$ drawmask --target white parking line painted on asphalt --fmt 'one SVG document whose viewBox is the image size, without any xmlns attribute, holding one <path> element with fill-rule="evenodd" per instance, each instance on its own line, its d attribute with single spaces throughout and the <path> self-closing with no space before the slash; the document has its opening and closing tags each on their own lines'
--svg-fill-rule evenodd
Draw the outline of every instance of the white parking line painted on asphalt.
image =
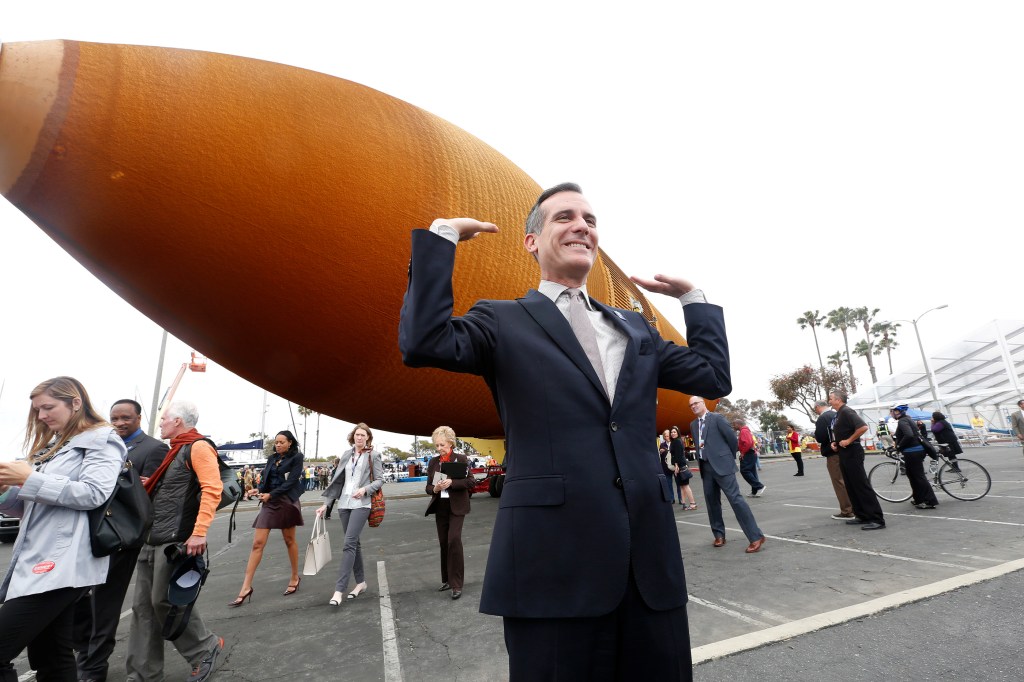
<svg viewBox="0 0 1024 682">
<path fill-rule="evenodd" d="M 377 561 L 378 580 L 380 593 L 380 605 L 383 647 L 385 682 L 402 682 L 401 668 L 397 645 L 397 636 L 384 561 Z"/>
<path fill-rule="evenodd" d="M 790 622 L 790 618 L 777 614 L 753 605 L 735 602 L 725 599 L 719 599 L 722 603 L 747 612 L 752 613 L 766 619 L 779 623 L 785 623 Z"/>
<path fill-rule="evenodd" d="M 989 494 L 985 497 L 1003 498 L 1014 499 L 1024 499 L 1024 496 L 1002 495 L 997 495 Z"/>
<path fill-rule="evenodd" d="M 690 594 L 688 598 L 690 602 L 706 607 L 725 614 L 749 624 L 767 627 L 768 624 L 749 617 L 741 613 L 701 599 Z"/>
<path fill-rule="evenodd" d="M 979 570 L 937 582 L 902 591 L 862 603 L 834 610 L 756 632 L 697 647 L 691 650 L 692 662 L 696 664 L 792 638 L 797 636 L 871 615 L 948 592 L 959 588 L 992 579 L 1024 568 L 1024 559 L 1017 559 L 997 566 Z"/>
<path fill-rule="evenodd" d="M 990 562 L 995 563 L 1001 563 L 1005 561 L 1005 559 L 999 559 L 979 556 L 973 555 L 966 555 L 947 553 L 940 553 L 943 555 L 977 560 Z"/>
<path fill-rule="evenodd" d="M 1024 523 L 975 519 L 960 517 L 948 517 L 930 513 L 918 514 L 884 511 L 885 516 L 890 516 L 905 517 L 917 519 L 949 520 L 997 525 L 1006 525 L 1011 526 L 1024 527 Z M 822 507 L 806 505 L 788 504 L 782 505 L 792 507 L 818 509 L 832 509 L 832 507 Z"/>
<path fill-rule="evenodd" d="M 889 554 L 875 551 L 831 545 L 823 543 L 771 535 L 766 534 L 765 537 L 773 540 L 793 543 L 862 554 L 903 561 L 926 564 L 971 571 L 976 567 L 970 566 L 941 562 Z M 677 520 L 678 524 L 691 525 L 701 527 L 707 527 L 707 523 L 701 524 Z M 738 533 L 743 533 L 740 529 L 727 527 L 727 530 Z"/>
</svg>

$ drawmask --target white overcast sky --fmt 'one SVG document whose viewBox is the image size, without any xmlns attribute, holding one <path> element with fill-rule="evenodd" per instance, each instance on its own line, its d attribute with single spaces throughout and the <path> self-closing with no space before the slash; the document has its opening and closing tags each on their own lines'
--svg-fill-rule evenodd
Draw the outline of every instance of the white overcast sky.
<svg viewBox="0 0 1024 682">
<path fill-rule="evenodd" d="M 691 279 L 726 310 L 733 364 L 734 398 L 769 398 L 768 379 L 816 359 L 812 337 L 794 323 L 804 310 L 864 305 L 881 308 L 880 318 L 910 318 L 943 303 L 950 308 L 930 313 L 920 324 L 926 349 L 933 351 L 995 318 L 1021 318 L 1022 190 L 1024 186 L 1024 4 L 1017 2 L 584 2 L 205 2 L 5 2 L 0 9 L 0 42 L 65 39 L 207 50 L 285 63 L 356 81 L 429 110 L 488 142 L 546 187 L 568 179 L 581 184 L 601 220 L 601 247 L 629 274 L 677 273 Z M 50 375 L 71 374 L 83 381 L 102 410 L 117 398 L 137 393 L 149 409 L 161 330 L 101 285 L 10 204 L 0 199 L 0 312 L 5 322 L 0 342 L 0 459 L 19 455 L 30 388 Z M 177 395 L 200 405 L 200 429 L 221 441 L 241 441 L 260 428 L 261 391 L 211 362 L 205 375 L 187 374 Z M 320 453 L 338 453 L 349 425 L 325 418 Z M 897 370 L 920 361 L 909 324 L 894 358 Z M 266 430 L 290 428 L 285 401 L 271 396 Z M 163 380 L 165 387 L 190 350 L 172 338 Z M 662 296 L 653 303 L 682 331 L 681 310 Z M 827 332 L 821 336 L 824 355 L 841 349 L 841 336 Z M 405 448 L 409 437 L 380 433 L 377 441 Z M 858 379 L 867 380 L 867 364 L 857 360 Z"/>
</svg>

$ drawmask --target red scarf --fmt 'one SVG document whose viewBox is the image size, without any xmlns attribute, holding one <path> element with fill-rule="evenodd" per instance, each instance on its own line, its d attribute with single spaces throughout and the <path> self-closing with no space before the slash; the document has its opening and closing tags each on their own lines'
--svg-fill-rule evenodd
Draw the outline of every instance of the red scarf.
<svg viewBox="0 0 1024 682">
<path fill-rule="evenodd" d="M 144 488 L 148 494 L 152 495 L 157 484 L 163 475 L 183 446 L 193 443 L 205 437 L 194 428 L 179 434 L 171 439 L 171 447 L 164 459 L 158 468 L 147 480 L 144 484 Z"/>
<path fill-rule="evenodd" d="M 440 456 L 440 463 L 446 463 L 450 462 L 452 458 L 453 450 L 450 450 L 448 454 Z"/>
</svg>

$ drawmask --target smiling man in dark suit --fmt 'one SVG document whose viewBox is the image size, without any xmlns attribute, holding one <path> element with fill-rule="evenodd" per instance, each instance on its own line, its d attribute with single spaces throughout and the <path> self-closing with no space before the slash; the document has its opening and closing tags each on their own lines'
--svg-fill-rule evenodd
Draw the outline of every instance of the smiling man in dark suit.
<svg viewBox="0 0 1024 682">
<path fill-rule="evenodd" d="M 134 571 L 140 549 L 117 552 L 111 556 L 107 582 L 94 588 L 76 604 L 75 629 L 78 674 L 79 680 L 103 680 L 107 678 L 108 660 L 115 646 L 115 638 L 122 604 Z M 127 460 L 141 477 L 148 477 L 158 468 L 169 449 L 167 444 L 148 435 L 141 428 L 141 405 L 133 399 L 120 399 L 111 406 L 110 422 L 127 447 Z"/>
<path fill-rule="evenodd" d="M 407 365 L 479 374 L 490 387 L 505 431 L 507 474 L 496 517 L 481 597 L 481 612 L 503 616 L 511 679 L 684 680 L 692 679 L 684 574 L 672 505 L 672 487 L 653 454 L 657 388 L 722 396 L 731 390 L 727 341 L 721 308 L 706 303 L 702 292 L 684 279 L 662 275 L 633 281 L 647 290 L 679 298 L 684 307 L 689 347 L 665 341 L 639 313 L 605 306 L 586 295 L 586 281 L 598 253 L 597 217 L 578 186 L 567 183 L 542 192 L 527 217 L 524 247 L 540 264 L 541 285 L 517 300 L 481 300 L 462 317 L 453 317 L 452 276 L 457 242 L 497 230 L 496 225 L 467 218 L 437 219 L 429 230 L 414 230 L 408 288 L 402 310 L 398 343 Z"/>
</svg>

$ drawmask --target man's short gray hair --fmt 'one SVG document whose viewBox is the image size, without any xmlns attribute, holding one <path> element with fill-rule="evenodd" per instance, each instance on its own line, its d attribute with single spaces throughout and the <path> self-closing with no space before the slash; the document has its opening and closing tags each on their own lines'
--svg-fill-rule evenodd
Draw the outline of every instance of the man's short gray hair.
<svg viewBox="0 0 1024 682">
<path fill-rule="evenodd" d="M 826 408 L 830 407 L 830 404 L 825 400 L 819 400 L 815 402 L 815 407 L 821 407 Z"/>
<path fill-rule="evenodd" d="M 836 389 L 828 391 L 830 396 L 834 396 L 840 400 L 844 404 L 848 403 L 849 396 L 845 391 Z"/>
<path fill-rule="evenodd" d="M 181 418 L 184 425 L 189 428 L 194 428 L 198 422 L 199 416 L 198 410 L 194 403 L 186 401 L 175 401 L 167 409 L 165 414 L 170 417 L 175 418 Z"/>
<path fill-rule="evenodd" d="M 555 186 L 544 191 L 536 200 L 527 217 L 525 228 L 526 234 L 540 234 L 542 231 L 545 217 L 541 209 L 541 204 L 552 196 L 559 193 L 566 192 L 570 192 L 582 194 L 582 190 L 578 184 L 569 182 L 565 182 Z"/>
</svg>

